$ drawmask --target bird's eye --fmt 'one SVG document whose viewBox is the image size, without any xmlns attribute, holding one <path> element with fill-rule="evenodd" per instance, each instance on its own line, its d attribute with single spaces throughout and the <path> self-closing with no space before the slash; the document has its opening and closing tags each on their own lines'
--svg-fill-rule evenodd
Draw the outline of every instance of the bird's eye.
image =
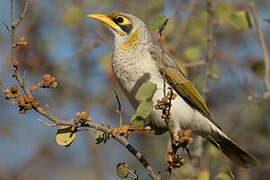
<svg viewBox="0 0 270 180">
<path fill-rule="evenodd" d="M 121 23 L 125 20 L 121 17 L 117 17 L 116 20 L 117 23 Z"/>
<path fill-rule="evenodd" d="M 127 25 L 132 23 L 129 21 L 130 20 L 125 17 L 121 15 L 120 15 L 116 17 L 115 16 L 114 22 L 119 25 Z"/>
</svg>

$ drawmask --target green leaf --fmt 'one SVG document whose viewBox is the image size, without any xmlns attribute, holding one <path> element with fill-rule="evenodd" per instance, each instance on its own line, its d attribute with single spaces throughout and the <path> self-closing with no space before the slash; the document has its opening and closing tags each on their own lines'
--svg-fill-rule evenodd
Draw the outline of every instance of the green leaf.
<svg viewBox="0 0 270 180">
<path fill-rule="evenodd" d="M 165 22 L 168 17 L 166 15 L 162 14 L 160 15 L 155 17 L 151 20 L 149 24 L 149 28 L 151 32 L 155 32 L 159 30 L 159 26 L 160 28 L 164 22 Z"/>
<path fill-rule="evenodd" d="M 56 133 L 56 143 L 59 145 L 68 147 L 71 146 L 75 139 L 77 134 L 77 130 L 72 130 L 72 127 L 70 126 L 63 126 L 59 128 Z"/>
<path fill-rule="evenodd" d="M 234 12 L 230 15 L 228 23 L 234 28 L 238 31 L 243 31 L 251 28 L 252 26 L 252 21 L 250 16 L 247 11 L 236 11 Z"/>
<path fill-rule="evenodd" d="M 103 141 L 104 145 L 108 139 L 108 134 L 104 133 L 103 131 L 97 130 L 96 132 L 95 139 L 95 143 L 98 144 L 102 143 Z"/>
<path fill-rule="evenodd" d="M 201 54 L 201 48 L 198 46 L 191 46 L 186 48 L 185 47 L 183 54 L 184 58 L 185 58 L 190 61 L 195 61 L 199 59 Z"/>
<path fill-rule="evenodd" d="M 157 88 L 156 84 L 153 83 L 149 81 L 144 83 L 143 83 L 138 90 L 137 94 L 136 95 L 137 100 L 142 101 L 144 101 L 151 100 L 157 89 Z"/>
<path fill-rule="evenodd" d="M 144 126 L 149 124 L 150 122 L 149 115 L 150 117 L 153 107 L 153 103 L 152 101 L 150 102 L 144 102 L 140 103 L 138 107 L 137 108 L 136 113 L 132 116 L 131 121 L 131 125 L 138 126 Z"/>
</svg>

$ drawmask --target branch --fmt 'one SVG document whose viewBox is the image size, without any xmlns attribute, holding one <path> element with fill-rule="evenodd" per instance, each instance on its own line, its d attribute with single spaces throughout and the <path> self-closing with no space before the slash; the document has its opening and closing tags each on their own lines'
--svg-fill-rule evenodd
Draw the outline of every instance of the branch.
<svg viewBox="0 0 270 180">
<path fill-rule="evenodd" d="M 258 16 L 255 5 L 254 0 L 252 0 L 252 2 L 250 4 L 250 8 L 254 18 L 256 26 L 258 38 L 259 42 L 263 52 L 264 58 L 265 69 L 264 74 L 264 81 L 266 89 L 266 93 L 265 91 L 264 96 L 265 99 L 269 99 L 270 97 L 270 73 L 269 56 L 267 48 L 265 42 L 263 34 L 261 28 Z"/>
<path fill-rule="evenodd" d="M 105 127 L 106 126 L 99 125 L 93 122 L 87 122 L 80 124 L 75 124 L 75 120 L 72 119 L 67 121 L 65 120 L 61 120 L 48 114 L 49 113 L 42 114 L 43 113 L 45 112 L 41 111 L 41 114 L 45 116 L 46 117 L 54 123 L 54 125 L 49 125 L 50 126 L 66 125 L 67 126 L 77 126 L 77 128 L 81 128 L 80 127 L 84 128 L 84 130 L 92 131 L 93 129 L 98 130 L 111 135 L 111 136 L 126 148 L 129 152 L 135 156 L 137 160 L 141 163 L 147 172 L 150 177 L 154 180 L 161 180 L 161 179 L 153 170 L 151 166 L 148 162 L 144 157 L 142 153 L 138 151 L 130 144 L 129 144 L 128 140 L 123 137 L 119 135 L 110 133 L 111 132 L 109 128 Z M 47 126 L 48 124 L 41 121 L 41 122 Z"/>
<path fill-rule="evenodd" d="M 215 22 L 214 16 L 214 12 L 213 1 L 211 0 L 207 0 L 207 4 L 208 20 L 208 30 L 207 34 L 208 44 L 208 50 L 206 58 L 206 66 L 204 75 L 203 86 L 203 94 L 205 98 L 207 91 L 208 93 L 208 82 L 211 71 L 211 67 L 213 63 L 214 59 L 215 42 L 214 31 L 214 20 Z"/>
<path fill-rule="evenodd" d="M 11 20 L 12 24 L 12 29 L 16 29 L 20 24 L 24 18 L 28 9 L 29 1 L 30 0 L 25 0 L 25 5 L 23 11 L 19 16 L 18 20 L 15 22 L 13 22 L 13 18 L 11 18 L 12 22 Z M 13 12 L 13 6 L 10 8 L 12 9 L 11 12 Z M 13 0 L 11 0 L 11 1 L 13 5 Z M 13 13 L 12 14 L 13 16 Z"/>
</svg>

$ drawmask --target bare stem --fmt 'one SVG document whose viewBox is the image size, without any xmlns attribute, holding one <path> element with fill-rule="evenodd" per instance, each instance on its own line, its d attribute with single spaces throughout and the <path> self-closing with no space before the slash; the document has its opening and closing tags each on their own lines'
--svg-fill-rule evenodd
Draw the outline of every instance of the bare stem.
<svg viewBox="0 0 270 180">
<path fill-rule="evenodd" d="M 250 4 L 250 8 L 254 18 L 257 31 L 258 39 L 263 52 L 264 58 L 265 69 L 264 74 L 264 81 L 266 89 L 266 91 L 264 95 L 265 98 L 270 98 L 270 74 L 269 56 L 268 51 L 265 43 L 264 36 L 262 32 L 258 16 L 255 5 L 254 0 L 252 0 L 252 2 Z"/>
<path fill-rule="evenodd" d="M 214 59 L 215 42 L 214 31 L 214 12 L 213 1 L 211 0 L 207 0 L 207 4 L 208 20 L 208 30 L 207 35 L 208 45 L 208 49 L 206 59 L 206 65 L 204 77 L 203 84 L 203 92 L 205 98 L 207 91 L 208 93 L 208 84 L 209 76 L 211 72 L 211 67 L 213 63 Z"/>
</svg>

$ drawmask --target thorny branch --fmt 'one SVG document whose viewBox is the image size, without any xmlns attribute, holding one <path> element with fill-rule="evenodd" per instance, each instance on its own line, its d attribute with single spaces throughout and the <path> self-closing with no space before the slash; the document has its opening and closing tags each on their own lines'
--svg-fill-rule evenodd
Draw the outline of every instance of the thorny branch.
<svg viewBox="0 0 270 180">
<path fill-rule="evenodd" d="M 15 35 L 16 29 L 21 23 L 25 16 L 27 12 L 29 1 L 30 0 L 25 0 L 25 5 L 23 11 L 19 16 L 19 18 L 15 22 L 13 21 L 14 7 L 14 2 L 15 1 L 11 0 L 11 14 L 10 12 L 11 27 L 9 28 L 7 24 L 3 22 L 2 23 L 6 28 L 9 32 L 11 41 L 10 42 L 11 46 L 11 50 L 10 57 L 13 64 L 13 69 L 15 74 L 13 76 L 16 80 L 21 88 L 22 88 L 24 92 L 28 97 L 33 98 L 32 94 L 30 89 L 26 87 L 24 82 L 25 80 L 25 72 L 22 79 L 21 75 L 19 73 L 19 63 L 15 58 L 15 48 L 17 47 L 15 41 Z M 49 114 L 46 110 L 46 108 L 42 108 L 38 106 L 39 107 L 33 107 L 34 110 L 48 119 L 54 123 L 55 124 L 52 124 L 44 123 L 45 125 L 54 127 L 56 126 L 63 125 L 70 126 L 78 128 L 82 128 L 85 130 L 99 130 L 105 133 L 109 133 L 110 129 L 104 126 L 91 122 L 78 122 L 78 120 L 76 120 L 72 119 L 67 121 L 65 120 L 61 120 Z M 154 172 L 152 168 L 148 162 L 141 153 L 136 150 L 132 145 L 128 143 L 127 139 L 119 135 L 115 134 L 111 134 L 111 136 L 121 144 L 126 147 L 129 152 L 133 154 L 144 167 L 150 177 L 154 180 L 160 180 L 161 178 Z M 4 90 L 8 90 L 4 83 L 0 80 L 0 85 L 2 86 Z M 40 121 L 43 123 L 43 120 L 38 120 Z"/>
<path fill-rule="evenodd" d="M 250 4 L 250 8 L 254 18 L 257 31 L 258 37 L 259 42 L 263 52 L 264 58 L 264 63 L 265 67 L 264 72 L 264 81 L 266 89 L 266 93 L 265 91 L 264 96 L 265 99 L 269 99 L 270 97 L 270 70 L 269 57 L 268 50 L 266 46 L 263 34 L 261 28 L 258 16 L 255 5 L 254 0 L 252 0 L 252 2 Z"/>
</svg>

